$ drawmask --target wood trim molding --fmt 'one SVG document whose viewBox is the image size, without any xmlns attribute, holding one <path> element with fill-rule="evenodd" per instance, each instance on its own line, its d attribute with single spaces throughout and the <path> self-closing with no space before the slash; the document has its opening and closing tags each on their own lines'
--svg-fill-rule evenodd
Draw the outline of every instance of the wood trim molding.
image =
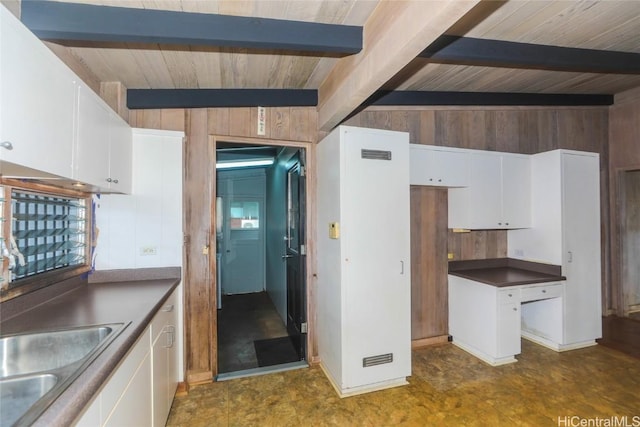
<svg viewBox="0 0 640 427">
<path fill-rule="evenodd" d="M 187 380 L 188 388 L 195 385 L 206 384 L 213 382 L 213 373 L 210 371 L 192 371 L 187 373 Z"/>
<path fill-rule="evenodd" d="M 442 344 L 448 343 L 448 335 L 443 335 L 441 336 L 431 337 L 422 339 L 412 340 L 411 345 L 412 350 L 413 350 L 433 345 Z"/>
<path fill-rule="evenodd" d="M 623 104 L 631 103 L 635 102 L 640 103 L 640 87 L 636 87 L 638 88 L 631 89 L 624 92 L 619 93 L 614 96 L 614 107 Z"/>
<path fill-rule="evenodd" d="M 316 256 L 315 239 L 316 221 L 315 217 L 316 195 L 315 144 L 307 141 L 293 141 L 247 137 L 242 137 L 219 135 L 209 135 L 209 142 L 210 152 L 209 157 L 215 165 L 215 149 L 218 142 L 237 143 L 241 144 L 295 147 L 305 149 L 307 174 L 306 193 L 306 207 L 307 211 L 306 222 L 307 249 L 306 262 L 306 293 L 308 329 L 307 338 L 307 358 L 309 363 L 318 363 L 316 331 L 316 305 L 315 296 L 316 280 L 315 275 L 316 269 L 315 260 Z M 214 307 L 217 306 L 217 269 L 215 256 L 209 256 L 209 270 L 211 274 L 211 287 L 210 292 L 214 301 Z M 211 209 L 211 222 L 210 226 L 212 239 L 214 239 L 216 227 L 215 169 L 213 169 L 211 180 L 212 184 Z M 217 334 L 212 327 L 211 344 L 211 351 L 214 358 L 217 353 Z M 214 325 L 217 325 L 217 312 L 213 313 Z M 216 241 L 211 241 L 209 246 L 214 246 Z M 217 372 L 217 365 L 212 370 Z"/>
<path fill-rule="evenodd" d="M 480 0 L 452 0 L 437 2 L 425 2 L 421 1 L 401 2 L 389 0 L 382 0 L 365 23 L 364 48 L 359 54 L 341 59 L 332 70 L 319 89 L 318 130 L 329 131 L 342 121 L 365 101 L 386 82 L 394 76 L 430 44 L 478 4 Z"/>
</svg>

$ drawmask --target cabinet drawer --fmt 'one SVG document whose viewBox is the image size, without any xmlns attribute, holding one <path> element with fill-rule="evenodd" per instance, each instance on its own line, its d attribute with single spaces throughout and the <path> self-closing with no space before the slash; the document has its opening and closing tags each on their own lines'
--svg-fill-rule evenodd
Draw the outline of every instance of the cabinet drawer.
<svg viewBox="0 0 640 427">
<path fill-rule="evenodd" d="M 170 297 L 164 302 L 162 306 L 156 314 L 153 319 L 151 325 L 151 331 L 152 341 L 153 343 L 162 332 L 164 327 L 169 324 L 173 324 L 172 319 L 174 319 L 175 313 L 177 309 L 176 302 L 176 295 L 175 290 Z"/>
<path fill-rule="evenodd" d="M 523 288 L 521 292 L 521 301 L 523 302 L 532 301 L 551 298 L 561 297 L 563 293 L 563 284 L 551 284 L 553 285 L 534 286 L 536 287 Z"/>
<path fill-rule="evenodd" d="M 498 304 L 508 304 L 513 303 L 520 302 L 521 293 L 520 289 L 506 289 L 498 291 Z"/>
</svg>

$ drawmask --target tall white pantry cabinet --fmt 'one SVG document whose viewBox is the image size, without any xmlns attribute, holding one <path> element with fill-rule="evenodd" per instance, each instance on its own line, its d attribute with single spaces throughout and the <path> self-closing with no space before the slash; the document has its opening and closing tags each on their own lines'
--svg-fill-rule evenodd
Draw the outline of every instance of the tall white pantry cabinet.
<svg viewBox="0 0 640 427">
<path fill-rule="evenodd" d="M 510 230 L 508 234 L 509 257 L 560 265 L 566 282 L 563 304 L 564 318 L 562 343 L 558 343 L 556 350 L 566 350 L 595 344 L 595 339 L 602 337 L 601 308 L 601 258 L 600 223 L 600 178 L 598 154 L 567 150 L 556 150 L 531 155 L 532 191 L 532 229 Z M 528 307 L 523 307 L 523 323 L 529 318 L 540 317 L 534 312 L 527 312 Z"/>
<path fill-rule="evenodd" d="M 411 370 L 410 307 L 409 140 L 408 133 L 343 126 L 339 126 L 317 145 L 318 184 L 317 189 L 317 246 L 318 272 L 317 293 L 318 297 L 317 318 L 319 353 L 322 367 L 341 397 L 405 384 Z"/>
</svg>

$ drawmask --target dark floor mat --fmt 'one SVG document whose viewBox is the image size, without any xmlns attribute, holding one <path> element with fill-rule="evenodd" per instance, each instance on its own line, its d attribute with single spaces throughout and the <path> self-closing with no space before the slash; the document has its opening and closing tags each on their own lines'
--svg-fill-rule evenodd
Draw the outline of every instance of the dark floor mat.
<svg viewBox="0 0 640 427">
<path fill-rule="evenodd" d="M 276 365 L 292 362 L 299 361 L 298 355 L 289 337 L 283 337 L 260 340 L 255 340 L 254 343 L 258 365 L 260 367 Z"/>
</svg>

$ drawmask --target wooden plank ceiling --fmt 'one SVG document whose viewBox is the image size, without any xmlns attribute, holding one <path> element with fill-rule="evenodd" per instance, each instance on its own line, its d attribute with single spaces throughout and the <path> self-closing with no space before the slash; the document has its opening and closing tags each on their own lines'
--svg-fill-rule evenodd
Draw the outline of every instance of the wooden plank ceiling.
<svg viewBox="0 0 640 427">
<path fill-rule="evenodd" d="M 318 89 L 324 86 L 339 86 L 340 82 L 326 82 L 328 77 L 348 79 L 349 68 L 345 64 L 358 62 L 354 57 L 371 51 L 366 40 L 376 40 L 375 36 L 367 33 L 367 23 L 378 31 L 385 21 L 372 26 L 370 18 L 375 17 L 374 10 L 382 3 L 393 3 L 399 11 L 405 6 L 403 1 L 373 0 L 72 0 L 61 0 L 87 4 L 282 19 L 309 22 L 355 25 L 365 27 L 363 53 L 343 58 L 286 52 L 266 51 L 260 52 L 234 48 L 180 47 L 128 44 L 110 48 L 88 44 L 66 48 L 67 52 L 84 64 L 99 81 L 118 81 L 131 89 L 243 89 Z M 464 3 L 462 18 L 450 12 L 440 23 L 446 27 L 438 30 L 439 34 L 566 47 L 640 53 L 640 1 L 612 0 L 590 1 L 548 1 L 538 0 L 484 1 L 477 5 L 471 1 L 421 1 L 425 22 L 445 8 L 444 3 Z M 397 64 L 399 72 L 391 79 L 379 83 L 378 89 L 409 91 L 446 91 L 563 94 L 614 94 L 640 86 L 640 75 L 573 72 L 436 63 L 434 59 L 418 57 L 405 64 Z M 380 60 L 374 57 L 365 67 L 374 70 Z M 389 28 L 393 23 L 393 14 L 389 14 Z M 338 68 L 343 68 L 342 75 L 335 73 Z M 325 120 L 333 126 L 335 118 Z M 323 103 L 322 90 L 318 102 Z M 401 33 L 396 39 L 404 40 Z M 394 34 L 383 33 L 386 38 Z"/>
</svg>

